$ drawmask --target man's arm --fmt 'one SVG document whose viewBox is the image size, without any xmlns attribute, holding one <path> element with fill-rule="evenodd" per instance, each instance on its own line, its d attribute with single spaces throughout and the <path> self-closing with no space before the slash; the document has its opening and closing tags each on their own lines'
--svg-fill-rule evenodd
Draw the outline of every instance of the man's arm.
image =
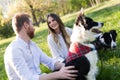
<svg viewBox="0 0 120 80">
<path fill-rule="evenodd" d="M 65 64 L 59 61 L 58 60 L 55 64 L 55 70 L 60 70 Z"/>
<path fill-rule="evenodd" d="M 40 61 L 48 66 L 50 69 L 54 70 L 58 70 L 60 71 L 56 71 L 48 74 L 40 75 L 39 80 L 51 80 L 64 79 L 73 79 L 71 80 L 76 79 L 74 78 L 78 75 L 76 74 L 70 74 L 73 73 L 77 73 L 78 71 L 77 70 L 73 70 L 74 66 L 72 66 L 64 67 L 64 63 L 62 63 L 53 59 L 49 57 L 44 53 L 40 50 L 41 56 Z"/>
</svg>

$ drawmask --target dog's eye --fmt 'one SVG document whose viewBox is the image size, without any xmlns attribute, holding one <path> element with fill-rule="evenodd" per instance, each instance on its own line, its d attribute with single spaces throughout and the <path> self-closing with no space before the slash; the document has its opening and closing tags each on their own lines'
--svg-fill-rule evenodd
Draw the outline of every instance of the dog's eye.
<svg viewBox="0 0 120 80">
<path fill-rule="evenodd" d="M 89 25 L 85 24 L 83 25 L 86 27 Z"/>
</svg>

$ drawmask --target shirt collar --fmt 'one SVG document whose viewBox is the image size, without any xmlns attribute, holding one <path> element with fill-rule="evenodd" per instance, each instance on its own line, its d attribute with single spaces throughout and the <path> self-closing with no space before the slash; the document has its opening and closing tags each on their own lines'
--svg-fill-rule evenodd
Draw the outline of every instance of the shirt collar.
<svg viewBox="0 0 120 80">
<path fill-rule="evenodd" d="M 22 39 L 18 36 L 16 36 L 16 40 L 19 41 L 20 44 L 24 46 L 28 47 L 28 45 L 33 45 L 33 42 L 30 40 L 29 44 Z"/>
</svg>

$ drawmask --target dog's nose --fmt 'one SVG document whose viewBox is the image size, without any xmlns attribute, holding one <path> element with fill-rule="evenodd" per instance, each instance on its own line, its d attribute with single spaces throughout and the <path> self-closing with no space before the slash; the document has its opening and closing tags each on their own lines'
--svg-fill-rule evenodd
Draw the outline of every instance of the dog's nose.
<svg viewBox="0 0 120 80">
<path fill-rule="evenodd" d="M 116 47 L 117 46 L 113 46 L 114 50 Z"/>
<path fill-rule="evenodd" d="M 117 45 L 116 42 L 112 42 L 111 48 L 116 48 Z"/>
</svg>

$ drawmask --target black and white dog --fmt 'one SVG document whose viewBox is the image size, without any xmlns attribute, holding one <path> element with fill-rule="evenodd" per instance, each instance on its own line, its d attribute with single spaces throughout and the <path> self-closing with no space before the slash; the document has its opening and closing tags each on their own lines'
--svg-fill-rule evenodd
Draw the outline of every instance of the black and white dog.
<svg viewBox="0 0 120 80">
<path fill-rule="evenodd" d="M 111 48 L 116 48 L 117 44 L 116 43 L 116 39 L 117 35 L 116 30 L 111 30 L 108 32 L 103 33 L 97 37 L 95 41 L 91 42 L 93 45 L 94 43 L 94 45 L 97 50 Z"/>
<path fill-rule="evenodd" d="M 115 30 L 111 30 L 110 32 L 102 33 L 96 38 L 95 38 L 93 33 L 91 32 L 93 31 L 87 31 L 90 30 L 92 28 L 92 23 L 94 25 L 91 20 L 91 23 L 87 22 L 86 20 L 89 20 L 82 17 L 84 17 L 82 12 L 81 11 L 75 23 L 73 28 L 73 32 L 71 36 L 71 44 L 69 50 L 68 57 L 66 59 L 65 66 L 67 66 L 74 65 L 76 70 L 80 71 L 78 73 L 78 78 L 77 76 L 76 80 L 96 80 L 96 75 L 98 71 L 98 69 L 97 65 L 96 65 L 98 61 L 97 50 L 104 48 L 112 48 L 116 47 L 116 35 L 117 35 Z M 96 25 L 94 26 L 99 25 L 103 26 L 103 23 L 96 24 L 95 22 Z M 85 42 L 89 41 L 92 43 L 87 43 Z M 87 28 L 89 25 L 91 28 Z"/>
</svg>

